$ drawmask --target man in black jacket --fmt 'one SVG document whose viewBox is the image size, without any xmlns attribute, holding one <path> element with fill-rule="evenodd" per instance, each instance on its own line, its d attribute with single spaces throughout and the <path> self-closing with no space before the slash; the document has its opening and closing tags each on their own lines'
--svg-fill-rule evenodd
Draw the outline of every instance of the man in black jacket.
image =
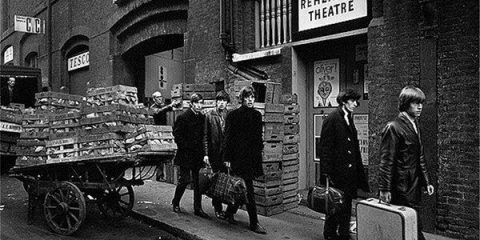
<svg viewBox="0 0 480 240">
<path fill-rule="evenodd" d="M 210 218 L 202 209 L 201 202 L 201 194 L 199 188 L 199 171 L 203 164 L 204 151 L 203 140 L 205 120 L 205 116 L 201 113 L 203 102 L 202 95 L 194 93 L 191 97 L 190 102 L 190 108 L 180 115 L 178 117 L 174 125 L 173 133 L 178 149 L 173 163 L 179 167 L 179 176 L 178 183 L 172 203 L 174 212 L 181 212 L 179 205 L 181 198 L 183 195 L 188 184 L 193 182 L 194 194 L 194 214 L 203 218 Z"/>
<path fill-rule="evenodd" d="M 420 134 L 420 129 L 418 123 L 418 118 L 420 117 L 425 99 L 425 95 L 419 88 L 408 86 L 403 88 L 399 96 L 399 116 L 393 121 L 388 123 L 383 131 L 380 149 L 381 162 L 380 162 L 378 179 L 380 195 L 380 199 L 385 202 L 405 206 L 412 207 L 418 211 L 421 200 L 421 187 L 425 186 L 429 195 L 434 194 L 434 187 L 430 184 Z M 422 232 L 420 218 L 418 218 L 418 239 L 421 240 L 425 239 Z"/>
<path fill-rule="evenodd" d="M 17 92 L 15 88 L 16 79 L 14 77 L 10 77 L 8 80 L 7 85 L 1 88 L 1 105 L 4 106 L 9 106 L 10 103 L 15 102 L 19 102 L 17 101 L 18 96 L 16 96 Z"/>
<path fill-rule="evenodd" d="M 359 103 L 360 95 L 352 89 L 348 89 L 337 96 L 338 108 L 329 114 L 327 118 L 323 122 L 319 149 L 322 172 L 328 175 L 334 188 L 341 189 L 344 193 L 344 203 L 341 210 L 337 213 L 333 215 L 327 215 L 324 227 L 324 236 L 326 240 L 335 239 L 345 240 L 350 239 L 349 232 L 352 203 L 352 199 L 357 197 L 357 189 L 359 188 L 367 192 L 369 191 L 368 183 L 365 176 L 361 157 L 356 129 L 353 120 L 352 113 Z"/>
<path fill-rule="evenodd" d="M 205 151 L 204 162 L 211 165 L 213 172 L 227 172 L 222 157 L 222 146 L 224 139 L 225 120 L 227 115 L 227 111 L 226 107 L 230 100 L 229 95 L 224 91 L 219 91 L 216 96 L 216 107 L 207 113 L 206 114 L 204 141 Z M 220 219 L 225 219 L 225 214 L 222 208 L 222 203 L 217 199 L 212 199 L 212 204 L 215 210 L 215 216 Z"/>
<path fill-rule="evenodd" d="M 256 205 L 254 196 L 253 179 L 260 176 L 264 175 L 262 165 L 262 153 L 263 149 L 262 130 L 262 121 L 260 112 L 254 109 L 255 93 L 253 87 L 244 87 L 240 92 L 240 98 L 242 106 L 230 112 L 227 117 L 226 122 L 224 149 L 224 161 L 230 164 L 233 174 L 244 179 L 247 190 L 247 208 L 250 224 L 250 230 L 257 233 L 266 234 L 266 230 L 259 224 L 256 209 Z M 231 223 L 235 222 L 233 217 L 239 206 L 228 206 L 226 213 L 227 220 Z"/>
</svg>

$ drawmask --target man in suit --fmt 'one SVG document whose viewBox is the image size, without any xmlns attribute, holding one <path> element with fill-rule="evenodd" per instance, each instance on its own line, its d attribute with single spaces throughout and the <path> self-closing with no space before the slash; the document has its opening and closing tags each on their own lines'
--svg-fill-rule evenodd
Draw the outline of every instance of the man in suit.
<svg viewBox="0 0 480 240">
<path fill-rule="evenodd" d="M 382 139 L 380 149 L 380 162 L 378 179 L 380 195 L 380 200 L 397 205 L 412 207 L 418 212 L 420 207 L 421 199 L 421 186 L 426 187 L 428 195 L 434 194 L 434 187 L 430 184 L 420 134 L 420 129 L 418 123 L 418 118 L 420 117 L 425 99 L 425 95 L 419 88 L 408 86 L 403 88 L 399 96 L 399 114 L 395 120 L 387 124 L 382 133 Z M 425 239 L 422 232 L 422 226 L 418 217 L 418 239 L 421 240 Z"/>
<path fill-rule="evenodd" d="M 359 188 L 367 192 L 369 191 L 368 183 L 365 174 L 361 158 L 357 132 L 352 117 L 352 113 L 359 104 L 360 95 L 352 89 L 347 89 L 337 95 L 337 100 L 339 107 L 329 114 L 327 118 L 323 122 L 319 147 L 321 164 L 323 173 L 327 174 L 332 186 L 344 192 L 344 203 L 341 210 L 333 215 L 327 215 L 324 227 L 324 236 L 326 240 L 336 239 L 345 240 L 350 239 L 349 231 L 352 203 L 352 199 L 357 197 L 357 189 Z"/>
<path fill-rule="evenodd" d="M 13 102 L 17 102 L 16 100 L 15 91 L 14 93 L 16 80 L 14 77 L 10 77 L 8 80 L 7 85 L 1 89 L 1 105 L 4 106 L 9 106 L 9 104 Z"/>
<path fill-rule="evenodd" d="M 216 96 L 216 107 L 207 113 L 206 114 L 204 141 L 205 151 L 204 162 L 210 164 L 214 172 L 227 172 L 227 171 L 222 158 L 222 154 L 223 152 L 222 147 L 224 139 L 225 125 L 225 120 L 227 115 L 227 111 L 226 107 L 230 99 L 228 94 L 224 91 L 219 91 Z M 225 214 L 223 211 L 222 203 L 217 199 L 212 199 L 212 204 L 215 210 L 215 216 L 220 219 L 225 219 Z"/>
<path fill-rule="evenodd" d="M 244 87 L 240 92 L 241 107 L 230 112 L 227 116 L 225 130 L 224 155 L 224 161 L 228 162 L 231 167 L 233 174 L 244 179 L 247 191 L 247 209 L 249 217 L 250 226 L 250 230 L 262 234 L 266 234 L 266 230 L 259 223 L 256 208 L 253 185 L 253 179 L 263 175 L 262 160 L 263 143 L 262 136 L 262 122 L 261 113 L 253 108 L 255 99 L 255 90 L 251 87 Z M 239 206 L 228 206 L 225 216 L 230 223 L 235 223 L 233 216 L 236 212 Z"/>
<path fill-rule="evenodd" d="M 173 133 L 178 149 L 173 163 L 179 167 L 179 175 L 178 182 L 172 202 L 174 212 L 181 212 L 179 205 L 186 188 L 189 183 L 193 183 L 194 193 L 194 214 L 203 218 L 210 218 L 202 209 L 201 202 L 201 195 L 199 187 L 199 170 L 204 165 L 203 161 L 204 153 L 203 137 L 204 133 L 205 117 L 202 113 L 203 99 L 201 95 L 195 93 L 191 95 L 190 104 L 190 108 L 180 115 L 178 117 L 174 124 Z"/>
</svg>

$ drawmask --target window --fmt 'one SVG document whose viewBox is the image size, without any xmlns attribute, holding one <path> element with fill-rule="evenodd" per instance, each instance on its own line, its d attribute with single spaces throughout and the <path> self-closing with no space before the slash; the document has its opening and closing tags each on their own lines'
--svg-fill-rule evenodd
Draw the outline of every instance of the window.
<svg viewBox="0 0 480 240">
<path fill-rule="evenodd" d="M 25 65 L 28 67 L 34 68 L 38 68 L 38 54 L 35 52 L 30 52 L 25 59 Z"/>
<path fill-rule="evenodd" d="M 261 0 L 256 2 L 256 36 L 257 48 L 264 48 L 283 44 L 291 42 L 291 30 L 292 8 L 291 0 Z"/>
</svg>

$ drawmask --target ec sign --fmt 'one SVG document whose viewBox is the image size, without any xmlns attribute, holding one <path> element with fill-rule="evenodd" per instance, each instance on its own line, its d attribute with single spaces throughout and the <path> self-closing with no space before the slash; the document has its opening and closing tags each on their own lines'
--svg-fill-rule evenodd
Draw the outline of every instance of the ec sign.
<svg viewBox="0 0 480 240">
<path fill-rule="evenodd" d="M 68 58 L 68 66 L 67 70 L 70 71 L 88 66 L 89 66 L 89 52 L 87 52 Z"/>
<path fill-rule="evenodd" d="M 38 18 L 28 17 L 15 15 L 14 31 L 18 31 L 23 32 L 32 33 L 36 34 L 45 33 L 45 22 Z"/>
<path fill-rule="evenodd" d="M 299 0 L 298 7 L 298 30 L 302 31 L 322 27 L 334 24 L 365 17 L 368 15 L 367 0 Z"/>
</svg>

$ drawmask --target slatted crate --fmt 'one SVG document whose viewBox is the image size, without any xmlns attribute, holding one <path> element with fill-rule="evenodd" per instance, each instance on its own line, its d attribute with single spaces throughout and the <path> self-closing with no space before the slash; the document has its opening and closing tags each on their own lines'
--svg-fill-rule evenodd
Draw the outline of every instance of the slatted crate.
<svg viewBox="0 0 480 240">
<path fill-rule="evenodd" d="M 283 105 L 284 107 L 284 114 L 287 115 L 295 115 L 299 113 L 300 112 L 300 108 L 299 105 Z"/>
<path fill-rule="evenodd" d="M 284 134 L 287 135 L 294 135 L 299 134 L 299 125 L 297 124 L 285 124 L 284 127 Z"/>
<path fill-rule="evenodd" d="M 138 121 L 136 121 L 134 117 L 127 116 L 123 115 L 110 115 L 106 116 L 90 118 L 80 118 L 80 124 L 83 131 L 88 134 L 98 134 L 112 132 L 118 132 L 127 133 L 136 131 L 136 127 L 138 126 Z"/>
<path fill-rule="evenodd" d="M 280 98 L 280 103 L 288 105 L 297 104 L 298 104 L 298 96 L 295 94 L 285 93 L 287 94 L 282 94 Z"/>
<path fill-rule="evenodd" d="M 153 124 L 153 111 L 150 110 L 144 107 L 130 105 L 116 104 L 110 104 L 112 105 L 98 106 L 88 106 L 83 108 L 82 113 L 82 118 L 88 119 L 108 116 L 115 115 L 128 116 L 132 118 L 136 123 L 141 124 Z"/>
<path fill-rule="evenodd" d="M 46 154 L 44 155 L 23 155 L 17 156 L 15 164 L 15 166 L 20 167 L 33 166 L 37 165 L 46 164 L 47 162 L 47 156 Z"/>
<path fill-rule="evenodd" d="M 124 139 L 121 135 L 114 133 L 108 133 L 104 134 L 92 135 L 83 136 L 79 138 L 79 153 L 78 160 L 89 159 L 101 158 L 119 156 L 125 155 L 126 151 L 124 143 Z"/>
<path fill-rule="evenodd" d="M 52 111 L 62 109 L 75 109 L 80 110 L 83 105 L 84 101 L 83 96 L 77 95 L 73 95 L 64 93 L 56 92 L 40 92 L 35 94 L 36 102 L 36 108 L 43 110 Z"/>
<path fill-rule="evenodd" d="M 46 141 L 47 155 L 47 159 L 46 163 L 54 163 L 74 161 L 78 160 L 79 154 L 79 140 L 76 136 L 72 138 L 66 138 L 62 139 L 50 140 Z"/>
<path fill-rule="evenodd" d="M 19 111 L 14 109 L 6 108 L 2 107 L 0 107 L 0 120 L 1 122 L 12 123 L 20 125 L 22 124 L 22 113 Z"/>
<path fill-rule="evenodd" d="M 262 115 L 262 122 L 267 123 L 284 123 L 284 114 L 282 113 L 265 113 L 263 117 Z"/>
<path fill-rule="evenodd" d="M 277 214 L 283 211 L 282 203 L 283 199 L 282 192 L 281 179 L 266 181 L 260 181 L 254 180 L 253 183 L 255 195 L 255 200 L 257 209 L 257 213 L 264 216 L 269 216 Z"/>
<path fill-rule="evenodd" d="M 49 120 L 48 115 L 44 114 L 24 114 L 22 120 L 22 125 L 23 131 L 20 135 L 20 138 L 41 139 L 47 139 L 49 136 Z"/>
<path fill-rule="evenodd" d="M 80 112 L 71 112 L 69 113 L 65 113 L 55 114 L 49 115 L 50 138 L 55 139 L 62 138 L 75 137 L 80 129 L 81 129 L 80 124 Z"/>
<path fill-rule="evenodd" d="M 293 144 L 283 144 L 283 149 L 282 153 L 285 155 L 291 154 L 298 153 L 299 149 L 299 147 L 297 143 Z"/>
<path fill-rule="evenodd" d="M 168 151 L 172 151 L 177 149 L 177 145 L 174 141 L 173 130 L 171 126 L 165 125 L 143 125 L 139 127 L 137 131 L 133 133 L 127 134 L 126 139 L 126 145 L 128 152 L 133 152 Z"/>
<path fill-rule="evenodd" d="M 41 164 L 45 164 L 47 159 L 46 148 L 46 144 L 44 140 L 32 139 L 18 139 L 14 148 L 15 152 L 17 156 L 16 161 L 16 166 L 31 166 Z"/>
<path fill-rule="evenodd" d="M 265 141 L 272 142 L 283 141 L 284 133 L 284 127 L 283 123 L 264 123 L 263 128 L 263 140 Z"/>
<path fill-rule="evenodd" d="M 262 166 L 264 173 L 269 174 L 267 173 L 277 172 L 281 170 L 281 162 L 279 161 L 275 162 L 262 163 Z"/>
<path fill-rule="evenodd" d="M 85 104 L 88 106 L 102 106 L 114 104 L 138 105 L 137 87 L 135 87 L 120 85 L 88 89 Z"/>
<path fill-rule="evenodd" d="M 286 124 L 298 124 L 299 122 L 299 115 L 284 115 L 284 121 L 282 121 Z"/>
</svg>

